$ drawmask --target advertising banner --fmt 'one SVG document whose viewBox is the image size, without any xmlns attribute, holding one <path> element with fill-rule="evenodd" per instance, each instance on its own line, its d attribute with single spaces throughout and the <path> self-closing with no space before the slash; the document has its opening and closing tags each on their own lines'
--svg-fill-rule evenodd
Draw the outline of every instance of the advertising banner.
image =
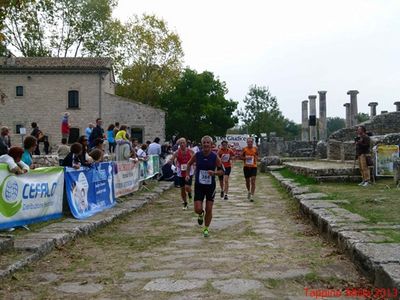
<svg viewBox="0 0 400 300">
<path fill-rule="evenodd" d="M 31 224 L 62 217 L 63 190 L 64 182 L 64 175 L 62 167 L 56 167 L 38 168 L 22 175 L 16 175 L 9 172 L 6 164 L 0 164 L 0 229 L 5 229 L 13 227 Z"/>
<path fill-rule="evenodd" d="M 80 219 L 84 219 L 108 208 L 113 206 L 115 202 L 113 180 L 113 163 L 111 162 L 94 164 L 91 168 L 82 168 L 78 170 L 71 168 L 66 168 L 65 173 L 66 193 L 70 209 L 74 217 Z"/>
<path fill-rule="evenodd" d="M 119 161 L 119 162 L 114 163 L 114 181 L 115 197 L 120 197 L 128 194 L 138 190 L 139 189 L 140 165 L 139 163 L 129 162 L 131 161 L 123 162 Z"/>
<path fill-rule="evenodd" d="M 247 141 L 248 135 L 246 134 L 230 134 L 232 135 L 228 135 L 221 137 L 216 137 L 216 147 L 220 146 L 222 141 L 225 140 L 229 143 L 228 144 L 235 153 L 236 156 L 240 156 L 243 148 L 247 146 Z"/>
<path fill-rule="evenodd" d="M 147 161 L 140 161 L 140 181 L 148 179 L 152 177 L 160 172 L 159 160 L 159 156 L 157 155 L 150 155 Z"/>
<path fill-rule="evenodd" d="M 378 145 L 375 150 L 376 166 L 376 176 L 394 176 L 394 169 L 393 165 L 394 161 L 395 158 L 399 157 L 399 146 L 397 145 Z"/>
</svg>

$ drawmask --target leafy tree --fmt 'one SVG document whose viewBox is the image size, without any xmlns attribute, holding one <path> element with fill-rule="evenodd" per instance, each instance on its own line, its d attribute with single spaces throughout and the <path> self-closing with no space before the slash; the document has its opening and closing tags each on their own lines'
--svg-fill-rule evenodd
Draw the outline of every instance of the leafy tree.
<svg viewBox="0 0 400 300">
<path fill-rule="evenodd" d="M 328 117 L 327 120 L 327 135 L 329 136 L 334 132 L 340 129 L 345 128 L 346 124 L 344 119 L 339 117 Z"/>
<path fill-rule="evenodd" d="M 238 111 L 238 116 L 247 128 L 248 133 L 259 136 L 263 133 L 276 132 L 279 137 L 284 135 L 285 120 L 279 109 L 276 97 L 272 96 L 268 88 L 264 87 L 260 87 L 253 85 L 252 87 L 251 85 L 248 93 L 243 101 L 245 105 L 244 108 Z"/>
<path fill-rule="evenodd" d="M 119 95 L 125 97 L 155 106 L 160 106 L 160 99 L 162 94 L 170 91 L 173 87 L 175 81 L 179 78 L 182 68 L 183 52 L 180 39 L 176 33 L 169 30 L 165 21 L 159 19 L 153 15 L 143 15 L 141 19 L 137 16 L 126 25 L 125 51 L 125 60 L 127 67 L 122 71 L 121 80 L 121 84 L 117 87 L 116 92 Z"/>
<path fill-rule="evenodd" d="M 7 46 L 14 48 L 24 56 L 56 56 L 58 57 L 77 56 L 83 53 L 93 55 L 90 45 L 96 44 L 101 46 L 104 40 L 109 37 L 107 29 L 112 21 L 112 10 L 116 5 L 116 0 L 59 0 L 55 1 L 49 0 L 9 0 L 10 5 L 5 10 L 5 15 L 4 28 L 3 32 Z M 104 56 L 108 54 L 108 51 L 102 52 Z"/>
<path fill-rule="evenodd" d="M 225 83 L 214 77 L 213 73 L 206 71 L 199 74 L 194 70 L 189 69 L 185 69 L 173 90 L 163 95 L 161 102 L 163 108 L 167 111 L 166 124 L 166 133 L 168 137 L 176 134 L 198 141 L 205 135 L 223 136 L 229 128 L 233 127 L 237 122 L 237 118 L 233 115 L 238 103 L 231 100 L 227 100 L 225 96 L 228 92 Z"/>
<path fill-rule="evenodd" d="M 358 123 L 360 123 L 370 120 L 370 116 L 366 113 L 358 113 L 357 118 Z"/>
</svg>

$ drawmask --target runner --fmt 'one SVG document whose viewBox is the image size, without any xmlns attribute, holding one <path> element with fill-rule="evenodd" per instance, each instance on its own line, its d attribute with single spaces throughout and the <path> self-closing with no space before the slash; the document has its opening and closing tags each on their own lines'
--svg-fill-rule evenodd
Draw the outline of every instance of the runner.
<svg viewBox="0 0 400 300">
<path fill-rule="evenodd" d="M 209 228 L 212 218 L 212 211 L 216 185 L 215 180 L 215 175 L 223 175 L 222 164 L 221 160 L 215 153 L 211 152 L 212 138 L 209 136 L 204 136 L 201 141 L 202 145 L 202 150 L 194 155 L 189 161 L 186 168 L 190 168 L 196 162 L 196 171 L 194 203 L 194 210 L 198 215 L 198 224 L 202 225 L 205 218 L 205 225 L 203 232 L 204 237 L 208 237 L 209 233 Z M 203 203 L 205 197 L 206 198 L 205 213 L 203 209 Z M 190 176 L 187 173 L 186 180 L 190 180 Z"/>
<path fill-rule="evenodd" d="M 224 167 L 224 175 L 218 177 L 219 179 L 221 190 L 221 196 L 225 199 L 223 200 L 228 200 L 229 178 L 231 171 L 232 163 L 232 159 L 233 159 L 235 154 L 234 153 L 229 147 L 228 149 L 228 143 L 225 139 L 221 144 L 222 146 L 220 150 L 218 151 L 218 155 L 220 158 Z"/>
<path fill-rule="evenodd" d="M 254 200 L 254 196 L 256 184 L 257 169 L 258 149 L 253 145 L 254 141 L 250 136 L 247 140 L 247 146 L 243 149 L 241 157 L 244 162 L 244 167 L 243 169 L 246 182 L 246 186 L 248 193 L 248 198 L 252 203 Z"/>
<path fill-rule="evenodd" d="M 187 143 L 185 138 L 180 138 L 177 142 L 179 146 L 178 150 L 174 152 L 173 156 L 171 158 L 167 163 L 175 162 L 176 167 L 177 169 L 177 173 L 179 186 L 181 190 L 181 196 L 183 203 L 183 210 L 187 210 L 188 205 L 187 198 L 187 194 L 189 199 L 193 198 L 191 192 L 192 179 L 194 172 L 194 168 L 191 166 L 189 174 L 190 179 L 186 180 L 187 170 L 187 164 L 188 162 L 194 154 L 191 150 L 187 148 Z"/>
</svg>

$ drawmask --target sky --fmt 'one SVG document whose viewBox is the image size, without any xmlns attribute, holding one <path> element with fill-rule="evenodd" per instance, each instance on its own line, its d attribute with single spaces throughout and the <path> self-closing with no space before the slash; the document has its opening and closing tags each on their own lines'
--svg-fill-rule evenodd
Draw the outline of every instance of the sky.
<svg viewBox="0 0 400 300">
<path fill-rule="evenodd" d="M 229 91 L 226 97 L 237 101 L 243 107 L 243 101 L 251 85 L 268 87 L 272 95 L 277 98 L 280 109 L 285 117 L 297 123 L 301 123 L 301 102 L 308 99 L 308 95 L 318 95 L 318 91 L 327 90 L 327 117 L 345 117 L 345 108 L 343 104 L 350 101 L 347 90 L 358 90 L 358 111 L 369 114 L 368 102 L 378 102 L 377 112 L 384 110 L 395 111 L 393 103 L 400 100 L 400 0 L 394 0 L 204 0 L 200 1 L 182 0 L 120 0 L 113 16 L 125 21 L 135 14 L 153 14 L 166 21 L 170 30 L 175 32 L 180 36 L 184 53 L 184 65 L 201 72 L 206 70 L 214 73 L 220 80 L 225 82 Z"/>
</svg>

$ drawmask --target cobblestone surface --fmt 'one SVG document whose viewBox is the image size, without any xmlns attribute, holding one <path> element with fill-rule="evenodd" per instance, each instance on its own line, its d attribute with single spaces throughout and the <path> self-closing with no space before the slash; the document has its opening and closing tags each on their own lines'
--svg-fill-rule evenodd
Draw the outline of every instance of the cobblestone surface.
<svg viewBox="0 0 400 300">
<path fill-rule="evenodd" d="M 314 229 L 299 216 L 293 200 L 278 190 L 268 175 L 260 174 L 257 178 L 256 202 L 248 202 L 241 169 L 236 165 L 232 173 L 229 201 L 216 198 L 209 238 L 204 238 L 196 221 L 196 215 L 191 211 L 182 211 L 178 189 L 164 192 L 161 197 L 145 207 L 120 219 L 88 236 L 84 236 L 67 246 L 60 247 L 39 261 L 14 274 L 12 278 L 4 278 L 0 291 L 0 298 L 21 299 L 37 298 L 52 299 L 133 299 L 312 299 L 305 294 L 305 288 L 317 290 L 342 290 L 353 287 L 370 288 L 363 277 L 357 272 L 353 264 L 332 245 L 323 240 Z"/>
</svg>

